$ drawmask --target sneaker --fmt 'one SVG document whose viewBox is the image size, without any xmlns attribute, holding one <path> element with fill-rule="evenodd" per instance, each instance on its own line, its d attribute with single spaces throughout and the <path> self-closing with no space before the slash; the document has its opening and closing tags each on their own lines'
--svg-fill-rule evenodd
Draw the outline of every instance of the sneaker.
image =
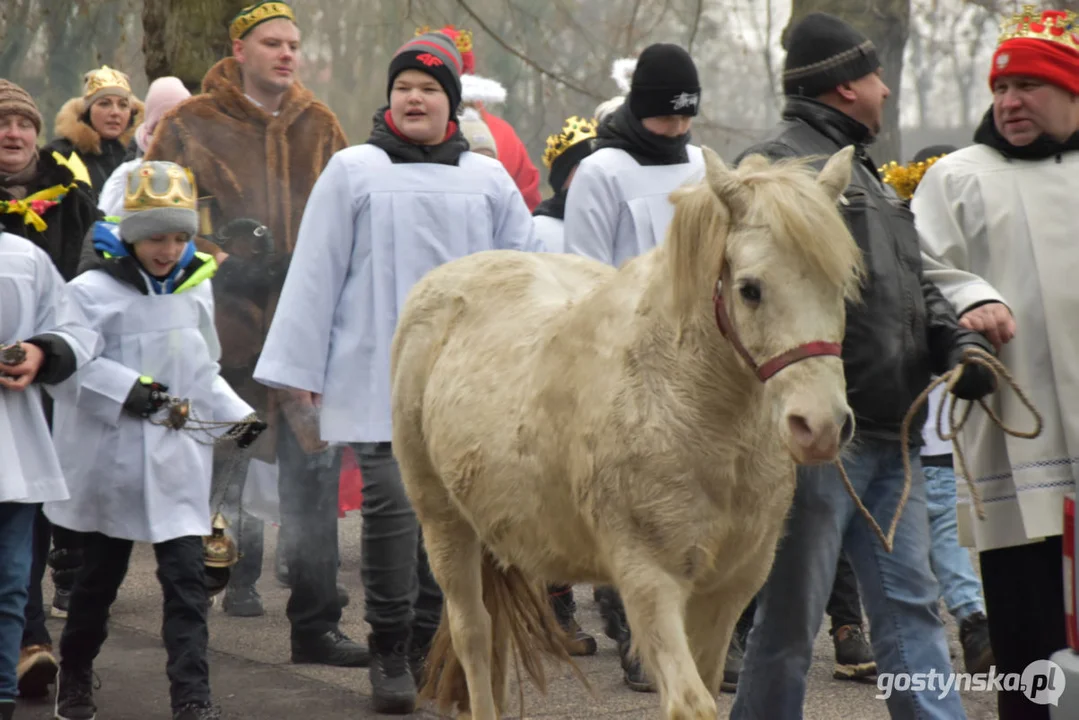
<svg viewBox="0 0 1079 720">
<path fill-rule="evenodd" d="M 55 720 L 94 720 L 96 716 L 96 706 L 93 699 L 93 692 L 95 688 L 94 675 L 91 669 L 68 670 L 61 667 L 58 677 L 54 712 Z"/>
<path fill-rule="evenodd" d="M 833 677 L 837 679 L 855 680 L 870 677 L 876 675 L 876 663 L 869 643 L 859 626 L 855 625 L 844 625 L 837 629 L 833 636 L 835 652 L 835 663 Z"/>
<path fill-rule="evenodd" d="M 70 601 L 70 589 L 56 587 L 54 593 L 49 614 L 54 618 L 61 619 L 67 619 Z"/>
<path fill-rule="evenodd" d="M 17 676 L 19 696 L 26 698 L 42 698 L 48 696 L 48 688 L 55 680 L 58 670 L 58 664 L 53 654 L 51 645 L 31 645 L 21 649 L 20 656 L 17 666 Z"/>
<path fill-rule="evenodd" d="M 211 704 L 195 703 L 189 703 L 173 711 L 173 720 L 219 720 L 222 716 L 219 708 Z"/>
<path fill-rule="evenodd" d="M 372 702 L 375 712 L 382 714 L 404 715 L 412 713 L 416 706 L 416 683 L 410 666 L 408 650 L 409 646 L 407 634 L 372 633 L 368 638 L 368 643 L 371 650 L 371 660 L 369 674 L 372 690 Z"/>
<path fill-rule="evenodd" d="M 991 666 L 996 663 L 990 642 L 987 616 L 979 611 L 972 614 L 959 623 L 959 638 L 963 649 L 964 663 L 967 672 L 972 674 L 989 672 Z"/>
<path fill-rule="evenodd" d="M 225 592 L 225 596 L 222 605 L 224 612 L 233 617 L 256 617 L 264 615 L 265 611 L 259 594 L 253 585 L 244 587 L 228 587 Z"/>
</svg>

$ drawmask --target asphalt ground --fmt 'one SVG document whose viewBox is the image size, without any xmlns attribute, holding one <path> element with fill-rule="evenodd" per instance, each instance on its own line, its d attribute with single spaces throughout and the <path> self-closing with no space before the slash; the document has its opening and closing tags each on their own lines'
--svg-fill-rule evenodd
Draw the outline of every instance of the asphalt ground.
<svg viewBox="0 0 1079 720">
<path fill-rule="evenodd" d="M 267 612 L 262 618 L 230 618 L 221 611 L 219 602 L 211 611 L 210 660 L 212 690 L 225 718 L 272 720 L 359 719 L 381 717 L 372 711 L 367 670 L 291 664 L 289 660 L 289 625 L 284 613 L 289 591 L 276 582 L 272 568 L 277 530 L 266 528 L 265 568 L 259 587 Z M 130 573 L 112 610 L 109 638 L 94 668 L 101 685 L 96 691 L 99 720 L 167 720 L 171 718 L 165 672 L 165 653 L 160 637 L 162 602 L 151 547 L 139 544 L 133 554 Z M 596 656 L 577 659 L 592 687 L 591 694 L 567 668 L 550 668 L 550 687 L 544 697 L 528 686 L 525 693 L 525 716 L 531 718 L 620 718 L 626 720 L 660 717 L 657 695 L 637 693 L 623 685 L 616 645 L 603 636 L 599 616 L 587 585 L 577 588 L 578 621 L 598 638 L 599 650 Z M 805 719 L 840 720 L 873 720 L 889 718 L 884 700 L 876 700 L 877 686 L 832 679 L 833 648 L 824 623 L 816 642 L 804 710 Z M 341 582 L 349 589 L 352 601 L 343 614 L 342 630 L 355 640 L 366 641 L 359 567 L 361 520 L 356 513 L 341 521 Z M 963 700 L 970 720 L 996 718 L 994 694 L 986 692 L 966 692 Z M 51 697 L 47 702 L 21 702 L 16 717 L 20 720 L 43 720 L 53 717 Z M 734 696 L 724 693 L 719 698 L 720 718 L 727 718 Z M 516 688 L 511 686 L 508 717 L 519 717 Z M 959 651 L 956 629 L 949 616 L 949 637 L 954 650 Z M 59 638 L 62 620 L 48 621 L 55 640 Z M 437 717 L 434 712 L 421 711 L 414 717 Z"/>
</svg>

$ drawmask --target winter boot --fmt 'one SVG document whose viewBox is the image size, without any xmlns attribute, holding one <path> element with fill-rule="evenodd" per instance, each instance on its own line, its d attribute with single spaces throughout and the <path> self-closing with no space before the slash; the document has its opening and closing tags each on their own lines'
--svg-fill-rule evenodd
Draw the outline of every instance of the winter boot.
<svg viewBox="0 0 1079 720">
<path fill-rule="evenodd" d="M 573 656 L 587 656 L 594 655 L 597 651 L 597 643 L 594 637 L 582 629 L 576 619 L 576 605 L 574 600 L 573 589 L 571 585 L 551 585 L 548 589 L 553 610 L 559 624 L 571 640 L 569 654 Z"/>
<path fill-rule="evenodd" d="M 959 639 L 963 649 L 964 663 L 967 673 L 974 674 L 984 674 L 989 672 L 991 666 L 995 664 L 995 659 L 990 643 L 987 617 L 983 612 L 977 611 L 961 621 L 959 625 Z"/>
<path fill-rule="evenodd" d="M 833 675 L 834 679 L 858 680 L 874 676 L 878 673 L 872 650 L 860 626 L 854 625 L 845 625 L 836 629 L 833 635 L 833 639 L 835 651 L 835 663 Z"/>
<path fill-rule="evenodd" d="M 21 649 L 17 669 L 18 689 L 20 697 L 29 698 L 42 698 L 48 696 L 48 688 L 55 680 L 58 670 L 58 664 L 50 645 L 31 645 Z"/>
<path fill-rule="evenodd" d="M 369 675 L 372 688 L 372 701 L 375 712 L 383 714 L 405 715 L 412 713 L 416 706 L 416 683 L 409 662 L 410 632 L 378 631 L 369 634 L 368 643 L 371 653 Z"/>
<path fill-rule="evenodd" d="M 208 703 L 189 703 L 173 711 L 173 720 L 219 720 L 221 716 L 220 708 Z"/>
<path fill-rule="evenodd" d="M 94 680 L 94 675 L 91 667 L 81 668 L 68 668 L 62 665 L 58 676 L 54 714 L 56 720 L 94 720 L 96 713 L 96 707 L 93 700 Z"/>
</svg>

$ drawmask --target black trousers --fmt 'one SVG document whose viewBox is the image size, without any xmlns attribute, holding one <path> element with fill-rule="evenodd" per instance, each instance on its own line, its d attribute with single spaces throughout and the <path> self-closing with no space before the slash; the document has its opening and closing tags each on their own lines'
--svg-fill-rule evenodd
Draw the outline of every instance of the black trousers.
<svg viewBox="0 0 1079 720">
<path fill-rule="evenodd" d="M 1022 673 L 1031 662 L 1048 659 L 1053 653 L 1067 646 L 1064 606 L 1062 564 L 1062 538 L 1057 536 L 1032 544 L 980 552 L 981 572 L 991 644 L 995 658 L 997 674 Z M 1001 720 L 1048 720 L 1050 705 L 1035 705 L 1019 691 L 998 692 L 998 715 Z"/>
<path fill-rule="evenodd" d="M 158 567 L 157 574 L 164 598 L 162 635 L 167 653 L 166 671 L 170 682 L 171 705 L 174 710 L 189 703 L 210 703 L 209 669 L 207 657 L 208 635 L 207 617 L 208 607 L 202 537 L 187 536 L 153 545 Z M 133 545 L 131 541 L 109 537 L 99 533 L 82 534 L 84 556 L 72 592 L 68 617 L 60 639 L 61 666 L 64 671 L 90 669 L 108 635 L 108 614 L 126 574 Z"/>
<path fill-rule="evenodd" d="M 278 488 L 281 519 L 279 541 L 283 546 L 291 590 L 286 610 L 293 638 L 320 635 L 338 627 L 341 615 L 337 584 L 339 558 L 338 527 L 339 480 L 341 468 L 341 449 L 337 446 L 311 456 L 305 453 L 291 428 L 281 414 L 277 427 Z M 241 511 L 238 528 L 233 524 L 234 538 L 238 533 L 239 549 L 244 554 L 231 570 L 229 586 L 233 588 L 254 586 L 261 575 L 263 559 L 263 522 Z M 225 492 L 225 507 L 234 512 L 239 507 L 249 462 L 247 458 L 235 468 L 229 461 L 229 455 L 239 451 L 232 445 L 223 443 L 215 454 L 214 499 L 218 497 L 222 483 L 228 482 L 225 472 L 235 472 Z"/>
<path fill-rule="evenodd" d="M 363 476 L 361 573 L 365 592 L 365 619 L 376 635 L 403 636 L 411 634 L 419 645 L 425 644 L 439 626 L 443 601 L 442 593 L 431 573 L 418 520 L 405 491 L 398 466 L 389 442 L 352 444 Z"/>
</svg>

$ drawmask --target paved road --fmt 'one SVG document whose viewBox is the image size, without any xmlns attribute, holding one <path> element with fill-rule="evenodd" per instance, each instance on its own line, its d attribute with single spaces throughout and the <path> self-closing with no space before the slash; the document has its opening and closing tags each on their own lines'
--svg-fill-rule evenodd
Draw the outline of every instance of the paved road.
<svg viewBox="0 0 1079 720">
<path fill-rule="evenodd" d="M 252 619 L 230 619 L 216 607 L 211 614 L 211 670 L 214 695 L 228 719 L 305 720 L 359 719 L 379 717 L 370 709 L 367 671 L 291 665 L 288 661 L 288 625 L 284 610 L 288 593 L 275 582 L 271 568 L 276 531 L 266 528 L 266 571 L 260 585 L 268 615 Z M 164 670 L 165 654 L 160 638 L 161 601 L 150 547 L 138 546 L 132 559 L 131 571 L 112 612 L 111 635 L 95 667 L 102 687 L 96 692 L 101 720 L 169 720 L 168 691 Z M 631 692 L 622 683 L 616 648 L 601 634 L 599 619 L 588 588 L 580 588 L 580 622 L 600 638 L 599 654 L 579 661 L 594 690 L 591 695 L 567 669 L 555 669 L 547 696 L 525 692 L 527 718 L 617 718 L 628 720 L 659 717 L 657 696 Z M 832 653 L 830 639 L 823 631 L 817 641 L 804 715 L 808 719 L 872 720 L 889 718 L 883 701 L 874 699 L 876 687 L 831 679 Z M 351 516 L 342 522 L 342 580 L 352 593 L 353 603 L 344 610 L 343 630 L 355 639 L 364 639 L 359 572 L 360 518 Z M 964 700 L 970 720 L 996 718 L 994 697 L 987 693 L 968 693 Z M 24 703 L 17 715 L 20 720 L 44 720 L 53 716 L 50 704 Z M 720 699 L 720 717 L 726 717 L 734 696 L 724 693 Z M 50 620 L 50 628 L 57 638 L 61 621 Z M 518 712 L 515 700 L 509 711 L 515 718 Z M 951 626 L 952 643 L 956 645 L 955 628 Z"/>
</svg>

